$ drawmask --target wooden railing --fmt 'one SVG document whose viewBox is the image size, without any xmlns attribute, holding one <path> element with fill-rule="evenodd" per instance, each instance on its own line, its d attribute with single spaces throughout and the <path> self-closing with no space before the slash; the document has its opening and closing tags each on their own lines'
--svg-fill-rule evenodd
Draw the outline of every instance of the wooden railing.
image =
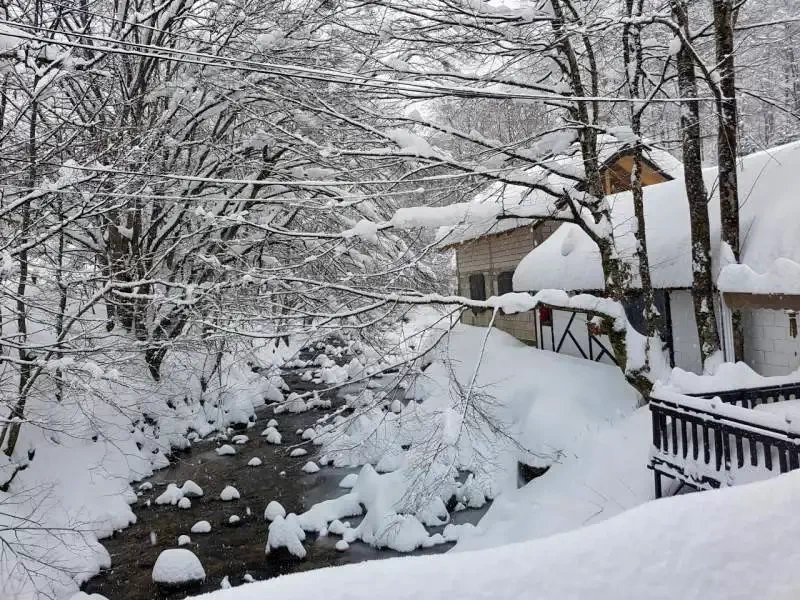
<svg viewBox="0 0 800 600">
<path fill-rule="evenodd" d="M 690 396 L 711 398 L 716 397 L 720 398 L 723 402 L 745 408 L 754 408 L 758 405 L 768 403 L 794 399 L 800 399 L 800 383 L 789 383 L 785 384 L 768 386 L 702 393 L 689 394 Z"/>
<path fill-rule="evenodd" d="M 750 407 L 800 396 L 800 385 L 776 386 L 745 391 L 746 395 L 735 396 L 730 393 L 717 393 L 713 399 L 661 392 L 650 397 L 653 445 L 649 468 L 653 470 L 656 497 L 662 497 L 662 476 L 676 479 L 697 489 L 715 488 L 733 483 L 738 473 L 747 468 L 765 470 L 754 478 L 800 468 L 800 423 L 794 425 L 789 420 L 764 411 L 754 411 Z"/>
</svg>

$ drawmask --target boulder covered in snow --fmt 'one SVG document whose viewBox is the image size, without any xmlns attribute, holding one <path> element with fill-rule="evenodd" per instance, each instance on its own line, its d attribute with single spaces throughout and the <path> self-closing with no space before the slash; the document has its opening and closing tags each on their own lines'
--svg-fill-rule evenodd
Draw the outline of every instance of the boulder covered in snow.
<svg viewBox="0 0 800 600">
<path fill-rule="evenodd" d="M 202 488 L 192 480 L 186 480 L 182 486 L 181 489 L 183 496 L 191 498 L 192 497 L 200 497 L 204 495 Z"/>
<path fill-rule="evenodd" d="M 211 533 L 211 526 L 209 522 L 205 520 L 196 522 L 191 528 L 190 532 L 195 534 L 202 533 Z"/>
<path fill-rule="evenodd" d="M 321 469 L 314 461 L 309 461 L 302 467 L 302 471 L 308 474 L 316 473 Z"/>
<path fill-rule="evenodd" d="M 203 582 L 206 576 L 203 566 L 195 554 L 189 550 L 182 548 L 164 550 L 156 560 L 152 573 L 153 582 L 160 585 L 171 587 L 181 587 Z"/>
<path fill-rule="evenodd" d="M 271 521 L 275 520 L 278 516 L 282 517 L 286 517 L 286 511 L 284 507 L 278 502 L 273 500 L 267 506 L 265 510 L 264 516 L 265 520 Z"/>
<path fill-rule="evenodd" d="M 305 532 L 299 523 L 296 515 L 293 512 L 285 517 L 277 516 L 270 525 L 265 552 L 269 554 L 273 551 L 285 547 L 292 556 L 302 559 L 306 556 L 307 552 L 302 543 L 306 536 Z"/>
<path fill-rule="evenodd" d="M 295 457 L 299 457 L 307 455 L 307 450 L 303 448 L 295 448 L 290 452 L 289 456 L 294 458 Z"/>
<path fill-rule="evenodd" d="M 183 496 L 183 492 L 174 483 L 170 483 L 164 492 L 156 498 L 155 503 L 159 505 L 167 504 L 176 505 Z"/>
<path fill-rule="evenodd" d="M 276 428 L 272 426 L 268 426 L 261 434 L 261 435 L 266 437 L 266 441 L 271 444 L 281 444 L 282 439 L 281 435 Z"/>
<path fill-rule="evenodd" d="M 262 465 L 262 463 L 261 459 L 257 457 L 253 457 L 248 461 L 247 466 L 253 467 L 257 467 Z"/>
<path fill-rule="evenodd" d="M 218 455 L 223 456 L 228 455 L 232 455 L 236 454 L 236 450 L 229 444 L 224 445 L 214 450 Z"/>
<path fill-rule="evenodd" d="M 220 500 L 225 501 L 238 500 L 240 497 L 240 493 L 235 487 L 231 486 L 226 486 L 222 491 L 220 495 Z"/>
</svg>

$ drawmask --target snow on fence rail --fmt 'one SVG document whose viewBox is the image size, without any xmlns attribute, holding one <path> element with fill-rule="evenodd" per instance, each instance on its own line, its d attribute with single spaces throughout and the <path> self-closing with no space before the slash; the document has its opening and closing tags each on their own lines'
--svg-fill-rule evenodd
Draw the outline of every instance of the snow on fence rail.
<svg viewBox="0 0 800 600">
<path fill-rule="evenodd" d="M 676 479 L 697 489 L 708 489 L 773 475 L 777 466 L 779 474 L 800 468 L 800 423 L 795 424 L 788 418 L 753 409 L 757 405 L 800 397 L 800 383 L 713 393 L 714 398 L 695 397 L 676 393 L 661 389 L 654 390 L 649 403 L 652 419 L 653 446 L 648 467 L 654 472 L 655 497 L 662 497 L 662 476 Z"/>
</svg>

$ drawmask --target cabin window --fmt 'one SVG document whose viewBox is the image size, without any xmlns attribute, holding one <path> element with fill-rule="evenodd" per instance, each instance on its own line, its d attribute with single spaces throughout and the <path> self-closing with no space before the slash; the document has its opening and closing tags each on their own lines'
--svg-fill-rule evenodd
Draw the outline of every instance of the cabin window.
<svg viewBox="0 0 800 600">
<path fill-rule="evenodd" d="M 509 293 L 513 291 L 513 286 L 512 282 L 513 278 L 513 272 L 507 271 L 506 272 L 502 272 L 498 275 L 497 279 L 498 295 Z"/>
<path fill-rule="evenodd" d="M 486 300 L 485 278 L 482 273 L 469 275 L 470 298 L 473 300 Z"/>
</svg>

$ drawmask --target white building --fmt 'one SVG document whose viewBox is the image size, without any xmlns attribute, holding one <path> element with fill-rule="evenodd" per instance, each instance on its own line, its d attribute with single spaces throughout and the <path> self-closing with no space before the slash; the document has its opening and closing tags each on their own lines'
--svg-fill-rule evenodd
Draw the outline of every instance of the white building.
<svg viewBox="0 0 800 600">
<path fill-rule="evenodd" d="M 797 332 L 796 311 L 800 310 L 800 143 L 794 143 L 741 158 L 739 180 L 741 235 L 741 265 L 721 265 L 720 222 L 716 167 L 703 170 L 709 199 L 714 272 L 719 288 L 717 312 L 727 360 L 732 360 L 730 317 L 733 307 L 743 310 L 746 362 L 761 375 L 782 375 L 800 368 L 800 339 Z M 652 279 L 660 300 L 675 366 L 698 373 L 701 367 L 691 294 L 692 268 L 688 204 L 682 177 L 644 189 L 647 239 Z M 513 274 L 514 291 L 534 291 L 550 288 L 601 293 L 605 290 L 598 248 L 576 224 L 565 223 L 523 258 Z M 592 338 L 582 315 L 560 311 L 536 312 L 537 346 L 596 360 L 611 360 L 604 340 Z M 633 257 L 633 206 L 629 191 L 609 196 L 616 239 L 622 254 Z M 632 298 L 629 315 L 635 323 L 636 298 Z"/>
</svg>

